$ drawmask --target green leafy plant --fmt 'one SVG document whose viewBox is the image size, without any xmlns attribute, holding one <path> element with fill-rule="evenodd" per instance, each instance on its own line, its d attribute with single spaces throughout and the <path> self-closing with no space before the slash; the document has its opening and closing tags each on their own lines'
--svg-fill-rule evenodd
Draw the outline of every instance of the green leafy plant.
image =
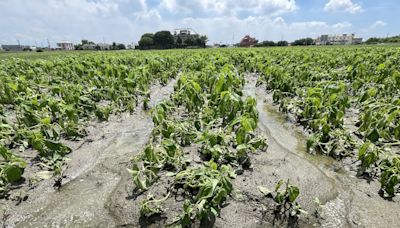
<svg viewBox="0 0 400 228">
<path fill-rule="evenodd" d="M 276 212 L 282 214 L 286 213 L 288 210 L 290 216 L 298 217 L 302 213 L 306 213 L 296 201 L 296 200 L 300 193 L 299 188 L 290 184 L 289 181 L 280 180 L 275 186 L 274 190 L 272 191 L 265 187 L 261 186 L 258 187 L 259 191 L 264 194 L 265 197 L 270 197 L 277 203 L 277 207 L 275 209 Z M 282 186 L 286 186 L 283 191 L 280 190 Z"/>
<path fill-rule="evenodd" d="M 175 186 L 178 188 L 182 188 L 189 192 L 189 197 L 184 204 L 184 211 L 180 221 L 182 226 L 186 227 L 190 225 L 195 218 L 199 219 L 200 221 L 209 217 L 218 215 L 220 210 L 220 206 L 226 199 L 233 189 L 231 179 L 236 176 L 229 166 L 223 165 L 218 168 L 218 165 L 210 160 L 207 166 L 189 169 L 182 171 L 175 176 Z"/>
<path fill-rule="evenodd" d="M 394 156 L 396 157 L 387 158 L 383 160 L 380 166 L 381 166 L 382 173 L 380 178 L 381 188 L 383 190 L 384 196 L 389 197 L 394 197 L 396 193 L 396 190 L 398 190 L 400 186 L 400 159 L 398 156 Z"/>
<path fill-rule="evenodd" d="M 170 194 L 169 192 L 164 198 L 160 199 L 155 199 L 153 195 L 152 194 L 148 194 L 145 200 L 141 201 L 140 204 L 140 215 L 146 218 L 150 217 L 154 215 L 161 214 L 164 210 L 163 206 L 162 205 L 168 198 Z"/>
<path fill-rule="evenodd" d="M 361 162 L 361 164 L 359 170 L 359 174 L 363 174 L 368 170 L 369 170 L 371 166 L 379 166 L 378 162 L 383 153 L 382 149 L 376 147 L 373 143 L 369 142 L 365 142 L 359 149 L 358 158 Z"/>
<path fill-rule="evenodd" d="M 11 151 L 7 150 L 4 146 L 0 144 L 0 154 L 2 159 L 0 159 L 0 196 L 2 196 L 7 192 L 9 183 L 13 183 L 21 180 L 22 176 L 24 172 L 24 168 L 26 167 L 26 162 L 17 156 L 12 153 Z"/>
</svg>

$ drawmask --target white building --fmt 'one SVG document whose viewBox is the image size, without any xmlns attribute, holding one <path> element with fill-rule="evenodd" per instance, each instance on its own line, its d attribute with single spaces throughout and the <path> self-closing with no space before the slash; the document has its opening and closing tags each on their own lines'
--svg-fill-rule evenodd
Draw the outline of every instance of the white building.
<svg viewBox="0 0 400 228">
<path fill-rule="evenodd" d="M 346 45 L 353 44 L 359 44 L 362 42 L 362 38 L 357 38 L 356 39 L 355 34 L 344 34 L 340 35 L 322 35 L 315 40 L 316 45 L 343 45 L 348 44 Z"/>
<path fill-rule="evenodd" d="M 182 29 L 175 29 L 173 33 L 175 40 L 179 37 L 183 40 L 182 41 L 186 40 L 189 37 L 195 38 L 199 37 L 199 33 L 198 35 L 193 29 L 189 28 L 184 28 Z"/>
<path fill-rule="evenodd" d="M 64 41 L 62 42 L 57 43 L 58 48 L 62 50 L 74 50 L 74 44 L 70 42 Z"/>
<path fill-rule="evenodd" d="M 110 50 L 110 46 L 112 45 L 105 43 L 97 43 L 97 47 L 95 47 L 95 49 L 98 48 L 96 49 L 103 50 Z"/>
<path fill-rule="evenodd" d="M 96 50 L 96 44 L 89 43 L 91 44 L 83 44 L 82 47 L 83 50 Z"/>
</svg>

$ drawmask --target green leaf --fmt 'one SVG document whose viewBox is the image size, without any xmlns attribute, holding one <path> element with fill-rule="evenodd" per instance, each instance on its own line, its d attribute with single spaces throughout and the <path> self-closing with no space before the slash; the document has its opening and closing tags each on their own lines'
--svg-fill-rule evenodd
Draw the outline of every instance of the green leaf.
<svg viewBox="0 0 400 228">
<path fill-rule="evenodd" d="M 282 179 L 276 184 L 275 188 L 275 192 L 279 192 L 278 191 L 282 185 L 283 184 L 286 182 Z"/>
<path fill-rule="evenodd" d="M 19 181 L 21 178 L 23 173 L 23 169 L 16 165 L 5 165 L 4 170 L 7 181 L 11 183 Z"/>
<path fill-rule="evenodd" d="M 289 186 L 287 192 L 288 190 L 289 200 L 289 201 L 293 203 L 296 199 L 298 196 L 300 192 L 298 187 L 293 186 Z"/>
<path fill-rule="evenodd" d="M 364 143 L 362 146 L 361 146 L 359 150 L 358 159 L 361 160 L 364 156 L 367 151 L 367 149 L 370 147 L 371 143 L 369 142 Z"/>
<path fill-rule="evenodd" d="M 378 140 L 380 136 L 378 131 L 376 130 L 378 129 L 374 129 L 367 135 L 367 139 L 368 139 L 373 142 L 379 141 Z"/>
</svg>

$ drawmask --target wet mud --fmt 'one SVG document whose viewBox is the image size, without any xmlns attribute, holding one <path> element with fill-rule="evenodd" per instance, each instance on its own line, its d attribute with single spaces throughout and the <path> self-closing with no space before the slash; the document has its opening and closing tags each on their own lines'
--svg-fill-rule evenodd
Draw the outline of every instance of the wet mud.
<svg viewBox="0 0 400 228">
<path fill-rule="evenodd" d="M 289 120 L 285 114 L 281 114 L 273 103 L 271 95 L 267 94 L 264 88 L 255 86 L 256 80 L 255 75 L 249 75 L 244 90 L 246 95 L 254 96 L 257 100 L 257 108 L 259 112 L 259 127 L 267 136 L 269 147 L 266 153 L 256 155 L 253 159 L 253 172 L 247 172 L 235 180 L 236 187 L 244 196 L 257 194 L 257 186 L 262 185 L 271 189 L 279 179 L 288 179 L 300 189 L 299 204 L 309 213 L 300 220 L 298 225 L 302 227 L 314 226 L 321 227 L 398 227 L 400 223 L 398 219 L 400 215 L 400 203 L 398 198 L 391 201 L 385 200 L 378 194 L 380 185 L 378 181 L 369 181 L 356 177 L 356 171 L 353 166 L 346 161 L 338 161 L 323 155 L 311 155 L 306 152 L 306 135 L 299 126 Z M 232 210 L 227 209 L 227 216 L 219 223 L 222 227 L 231 223 L 224 222 L 230 218 L 244 219 L 239 214 L 231 213 L 236 206 L 237 202 L 233 202 Z M 257 216 L 253 216 L 254 226 L 265 221 L 257 220 Z M 265 225 L 277 225 L 271 223 L 273 216 L 270 217 Z M 316 196 L 320 200 L 321 206 L 313 202 Z M 251 204 L 248 196 L 245 204 Z M 256 198 L 253 203 L 261 200 Z M 260 208 L 253 208 L 254 212 Z M 261 206 L 257 203 L 254 207 Z M 319 216 L 314 216 L 316 212 Z"/>
<path fill-rule="evenodd" d="M 110 196 L 121 182 L 129 182 L 127 168 L 131 157 L 140 151 L 147 141 L 153 127 L 152 121 L 148 111 L 143 111 L 140 105 L 133 114 L 124 114 L 120 116 L 114 116 L 107 122 L 93 122 L 87 128 L 88 136 L 79 142 L 69 142 L 74 151 L 70 154 L 67 168 L 64 173 L 65 177 L 62 181 L 62 185 L 58 190 L 53 187 L 54 179 L 43 180 L 32 188 L 25 186 L 18 190 L 27 194 L 27 199 L 17 205 L 15 201 L 3 200 L 4 204 L 0 208 L 3 212 L 0 218 L 4 227 L 114 227 L 118 225 L 108 207 Z M 176 80 L 171 80 L 167 86 L 155 85 L 151 87 L 150 105 L 155 105 L 171 93 Z"/>
<path fill-rule="evenodd" d="M 220 216 L 209 222 L 205 227 L 277 227 L 288 226 L 311 227 L 400 227 L 400 203 L 397 198 L 392 201 L 385 200 L 378 194 L 380 182 L 361 179 L 357 177 L 351 161 L 338 161 L 324 155 L 311 155 L 306 152 L 306 133 L 285 115 L 279 112 L 272 102 L 272 98 L 263 87 L 256 87 L 256 75 L 247 75 L 244 96 L 254 96 L 257 100 L 257 109 L 259 113 L 259 122 L 258 133 L 267 136 L 268 150 L 252 155 L 252 167 L 233 180 L 234 192 L 223 205 Z M 26 200 L 16 205 L 15 201 L 8 201 L 0 207 L 0 221 L 4 227 L 164 227 L 169 224 L 181 213 L 183 202 L 179 197 L 169 197 L 164 205 L 165 213 L 159 217 L 147 219 L 140 219 L 139 203 L 148 192 L 159 198 L 165 196 L 174 177 L 161 179 L 145 194 L 139 194 L 134 191 L 134 186 L 127 170 L 130 158 L 139 152 L 147 142 L 153 126 L 149 113 L 138 108 L 133 114 L 116 117 L 105 123 L 94 123 L 88 127 L 89 136 L 72 147 L 76 149 L 71 153 L 62 187 L 57 190 L 52 187 L 54 180 L 43 180 L 32 189 L 25 188 L 29 196 Z M 298 201 L 302 207 L 309 214 L 302 215 L 298 221 L 292 221 L 288 218 L 279 218 L 273 212 L 273 201 L 262 196 L 257 186 L 264 186 L 272 189 L 280 179 L 289 180 L 301 190 Z M 166 86 L 153 86 L 150 105 L 152 107 L 172 92 L 175 79 Z M 197 154 L 199 149 L 193 146 L 184 149 L 186 154 L 193 159 L 192 166 L 202 162 Z M 313 202 L 316 197 L 321 201 L 320 206 Z"/>
</svg>

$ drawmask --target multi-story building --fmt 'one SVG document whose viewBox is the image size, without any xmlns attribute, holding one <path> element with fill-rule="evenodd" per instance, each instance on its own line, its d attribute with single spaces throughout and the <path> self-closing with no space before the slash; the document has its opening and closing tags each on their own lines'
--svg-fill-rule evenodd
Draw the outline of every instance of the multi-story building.
<svg viewBox="0 0 400 228">
<path fill-rule="evenodd" d="M 17 44 L 19 45 L 1 45 L 2 49 L 5 51 L 12 51 L 10 52 L 22 51 L 31 50 L 30 46 L 25 45 L 21 45 Z"/>
<path fill-rule="evenodd" d="M 355 34 L 343 34 L 341 35 L 322 35 L 315 40 L 315 44 L 318 45 L 336 45 L 355 44 L 359 44 L 362 42 L 362 38 L 359 38 L 355 37 Z"/>
<path fill-rule="evenodd" d="M 95 49 L 102 50 L 110 50 L 111 45 L 106 43 L 97 43 Z"/>
<path fill-rule="evenodd" d="M 182 45 L 183 44 L 189 39 L 194 40 L 200 37 L 200 35 L 198 34 L 193 30 L 189 28 L 185 28 L 181 29 L 175 29 L 173 33 L 174 39 L 176 43 L 179 43 L 179 39 Z M 177 44 L 179 45 L 181 44 Z"/>
<path fill-rule="evenodd" d="M 62 50 L 74 50 L 74 44 L 72 42 L 64 41 L 62 42 L 57 43 L 58 48 Z"/>
<path fill-rule="evenodd" d="M 62 42 L 57 43 L 58 48 L 62 50 L 74 50 L 74 44 L 71 42 L 66 41 L 62 41 Z"/>
<path fill-rule="evenodd" d="M 246 37 L 243 37 L 240 43 L 240 46 L 243 47 L 251 47 L 258 43 L 258 40 L 257 39 L 252 37 L 248 35 L 244 36 Z"/>
<path fill-rule="evenodd" d="M 88 44 L 83 44 L 82 47 L 83 50 L 96 50 L 96 47 L 97 45 L 93 43 L 86 43 Z"/>
</svg>

